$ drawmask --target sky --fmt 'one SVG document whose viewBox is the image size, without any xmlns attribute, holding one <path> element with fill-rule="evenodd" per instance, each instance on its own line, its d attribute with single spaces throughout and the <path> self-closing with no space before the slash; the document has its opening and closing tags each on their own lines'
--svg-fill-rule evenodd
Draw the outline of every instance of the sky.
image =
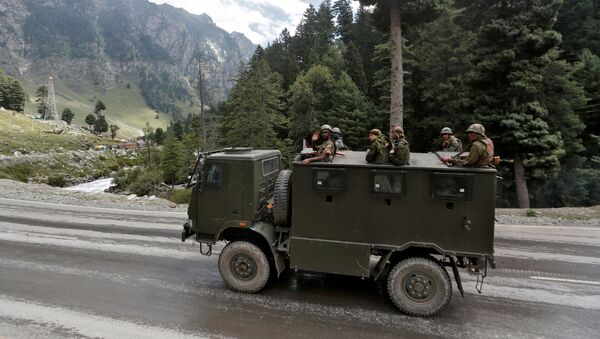
<svg viewBox="0 0 600 339">
<path fill-rule="evenodd" d="M 201 14 L 205 13 L 210 16 L 217 25 L 229 32 L 237 31 L 242 33 L 256 44 L 265 45 L 276 38 L 285 27 L 293 33 L 309 3 L 317 8 L 323 0 L 149 0 L 158 4 L 167 3 L 175 7 L 184 9 L 192 14 Z M 354 1 L 353 6 L 358 8 L 358 1 Z"/>
</svg>

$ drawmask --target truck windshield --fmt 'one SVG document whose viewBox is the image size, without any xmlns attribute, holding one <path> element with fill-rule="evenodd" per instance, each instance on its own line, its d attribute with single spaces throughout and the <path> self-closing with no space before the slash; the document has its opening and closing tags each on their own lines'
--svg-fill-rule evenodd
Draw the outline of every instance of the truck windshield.
<svg viewBox="0 0 600 339">
<path fill-rule="evenodd" d="M 204 154 L 200 154 L 197 160 L 193 170 L 189 176 L 188 185 L 187 183 L 187 188 L 194 186 L 200 179 L 200 174 L 202 171 L 202 167 L 203 167 L 206 156 Z"/>
</svg>

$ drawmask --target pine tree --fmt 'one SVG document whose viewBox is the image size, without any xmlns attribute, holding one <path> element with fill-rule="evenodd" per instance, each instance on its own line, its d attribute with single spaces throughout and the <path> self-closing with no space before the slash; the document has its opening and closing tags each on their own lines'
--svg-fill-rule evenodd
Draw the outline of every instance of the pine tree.
<svg viewBox="0 0 600 339">
<path fill-rule="evenodd" d="M 99 100 L 95 105 L 94 112 L 97 115 L 101 115 L 107 108 L 103 102 Z"/>
<path fill-rule="evenodd" d="M 560 159 L 565 155 L 564 142 L 560 133 L 551 129 L 547 117 L 550 111 L 542 98 L 544 87 L 544 75 L 547 69 L 558 56 L 557 47 L 560 42 L 560 35 L 552 29 L 560 2 L 559 0 L 542 0 L 534 2 L 508 1 L 496 0 L 491 8 L 488 0 L 468 1 L 467 15 L 491 16 L 491 20 L 483 24 L 478 33 L 475 48 L 475 71 L 472 79 L 472 83 L 476 112 L 488 129 L 491 136 L 496 140 L 498 153 L 513 160 L 516 192 L 519 208 L 530 208 L 529 182 L 538 179 L 545 179 L 556 174 L 560 168 Z M 476 12 L 485 7 L 485 13 Z"/>
<path fill-rule="evenodd" d="M 298 148 L 301 145 L 302 141 L 306 136 L 319 128 L 324 122 L 324 114 L 329 108 L 328 93 L 332 90 L 334 83 L 334 78 L 329 68 L 319 65 L 314 65 L 304 74 L 299 77 L 290 88 L 289 109 L 290 113 L 290 137 Z"/>
<path fill-rule="evenodd" d="M 94 132 L 98 134 L 101 134 L 108 131 L 109 127 L 109 126 L 104 115 L 98 115 L 94 123 Z"/>
<path fill-rule="evenodd" d="M 555 28 L 563 37 L 563 42 L 560 48 L 564 50 L 563 57 L 570 61 L 576 61 L 579 56 L 584 49 L 589 50 L 596 55 L 600 55 L 600 1 L 594 0 L 564 0 L 560 7 Z"/>
<path fill-rule="evenodd" d="M 404 98 L 403 94 L 404 78 L 402 51 L 402 31 L 401 26 L 402 20 L 409 24 L 415 24 L 432 20 L 442 8 L 443 0 L 406 0 L 402 1 L 394 0 L 360 0 L 361 4 L 370 5 L 376 5 L 376 14 L 378 21 L 385 29 L 389 29 L 390 37 L 391 84 L 390 91 L 390 131 L 393 126 L 403 126 L 403 118 L 404 110 L 403 105 Z"/>
<path fill-rule="evenodd" d="M 163 178 L 166 183 L 170 183 L 173 187 L 177 183 L 182 179 L 181 154 L 181 142 L 174 135 L 170 134 L 167 137 L 162 151 L 161 162 L 160 166 L 163 174 Z"/>
<path fill-rule="evenodd" d="M 62 120 L 66 122 L 70 125 L 74 117 L 74 114 L 70 108 L 66 108 L 62 111 L 61 116 L 61 120 Z"/>
<path fill-rule="evenodd" d="M 6 108 L 18 112 L 23 112 L 26 99 L 26 94 L 19 81 L 8 77 L 8 93 L 5 94 L 5 98 Z"/>
<path fill-rule="evenodd" d="M 159 127 L 155 129 L 153 140 L 157 145 L 163 145 L 165 141 L 166 136 L 163 129 Z"/>
<path fill-rule="evenodd" d="M 364 64 L 362 58 L 358 49 L 354 43 L 351 41 L 346 44 L 345 51 L 343 55 L 345 68 L 345 72 L 351 77 L 354 82 L 362 92 L 366 94 L 368 91 L 368 86 L 366 74 L 364 70 Z"/>
<path fill-rule="evenodd" d="M 92 114 L 88 114 L 85 119 L 85 123 L 88 124 L 90 129 L 92 128 L 92 127 L 96 122 L 96 116 Z"/>
<path fill-rule="evenodd" d="M 336 34 L 343 42 L 347 44 L 351 42 L 353 38 L 352 36 L 353 24 L 353 14 L 352 10 L 351 1 L 347 0 L 338 0 L 333 3 L 332 9 L 334 14 L 335 12 L 336 20 Z"/>
<path fill-rule="evenodd" d="M 45 115 L 47 111 L 47 106 L 48 88 L 45 86 L 39 86 L 36 91 L 36 97 L 35 101 L 37 105 L 37 112 L 40 117 L 44 119 L 46 118 Z M 94 123 L 90 124 L 91 125 Z"/>
<path fill-rule="evenodd" d="M 228 111 L 223 123 L 224 141 L 228 146 L 248 146 L 256 148 L 265 148 L 275 146 L 275 126 L 286 123 L 282 113 L 283 107 L 282 77 L 271 70 L 265 60 L 261 58 L 254 58 L 248 69 L 241 69 L 238 81 L 232 90 L 227 105 Z"/>
<path fill-rule="evenodd" d="M 109 126 L 111 138 L 113 141 L 117 135 L 117 133 L 120 128 L 118 125 L 112 124 Z"/>
</svg>

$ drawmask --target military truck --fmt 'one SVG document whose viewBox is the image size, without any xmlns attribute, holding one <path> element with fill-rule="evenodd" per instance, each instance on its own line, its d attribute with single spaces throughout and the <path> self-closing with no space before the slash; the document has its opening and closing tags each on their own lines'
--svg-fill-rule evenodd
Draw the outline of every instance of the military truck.
<svg viewBox="0 0 600 339">
<path fill-rule="evenodd" d="M 372 165 L 365 162 L 365 152 L 348 152 L 336 156 L 333 162 L 304 165 L 298 161 L 293 162 L 291 170 L 283 170 L 280 151 L 274 150 L 254 150 L 247 148 L 229 148 L 222 151 L 200 155 L 192 181 L 193 190 L 188 212 L 189 220 L 183 227 L 182 242 L 191 237 L 200 244 L 200 252 L 206 255 L 212 254 L 212 246 L 221 240 L 227 243 L 219 255 L 218 268 L 225 283 L 235 292 L 258 293 L 270 279 L 276 279 L 286 270 L 319 272 L 374 279 L 385 282 L 390 299 L 402 311 L 411 315 L 428 317 L 438 314 L 449 302 L 452 294 L 451 271 L 459 291 L 463 294 L 459 268 L 478 276 L 478 285 L 483 282 L 488 266 L 494 266 L 494 212 L 496 189 L 496 170 L 492 168 L 471 168 L 449 167 L 438 159 L 445 154 L 425 153 L 411 153 L 410 166 Z"/>
</svg>

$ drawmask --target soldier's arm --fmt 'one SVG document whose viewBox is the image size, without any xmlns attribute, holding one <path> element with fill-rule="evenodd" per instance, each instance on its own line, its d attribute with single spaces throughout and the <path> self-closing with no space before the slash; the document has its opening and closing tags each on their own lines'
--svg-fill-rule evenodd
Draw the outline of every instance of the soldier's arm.
<svg viewBox="0 0 600 339">
<path fill-rule="evenodd" d="M 374 161 L 375 156 L 376 152 L 376 148 L 374 144 L 372 144 L 368 151 L 366 155 L 366 161 L 370 163 Z"/>
<path fill-rule="evenodd" d="M 476 165 L 479 161 L 480 156 L 482 151 L 480 147 L 479 148 L 475 142 L 471 147 L 469 153 L 469 155 L 464 159 L 452 159 L 452 162 L 457 165 L 462 166 L 471 166 Z"/>
</svg>

